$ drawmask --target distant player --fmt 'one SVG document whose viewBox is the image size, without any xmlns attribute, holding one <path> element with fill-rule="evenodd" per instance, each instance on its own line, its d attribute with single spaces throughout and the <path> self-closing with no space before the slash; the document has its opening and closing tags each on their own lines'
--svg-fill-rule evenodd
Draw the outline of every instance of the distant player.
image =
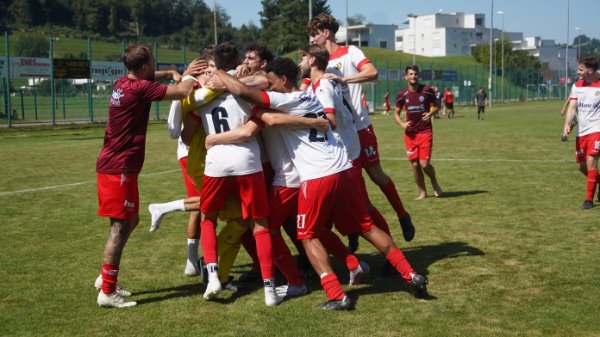
<svg viewBox="0 0 600 337">
<path fill-rule="evenodd" d="M 478 120 L 484 120 L 485 112 L 485 108 L 487 96 L 486 91 L 485 93 L 484 89 L 482 85 L 479 90 L 475 96 L 475 102 L 477 106 L 477 114 Z"/>
<path fill-rule="evenodd" d="M 593 57 L 578 59 L 578 67 L 577 72 L 579 80 L 573 84 L 570 96 L 570 103 L 567 112 L 563 129 L 563 136 L 567 137 L 571 131 L 572 120 L 577 112 L 576 160 L 579 169 L 583 174 L 587 176 L 587 190 L 586 197 L 581 207 L 583 209 L 590 209 L 594 207 L 593 202 L 596 186 L 598 182 L 598 158 L 600 151 L 600 77 L 597 73 L 598 67 L 598 60 Z"/>
<path fill-rule="evenodd" d="M 389 112 L 391 107 L 389 99 L 390 94 L 387 90 L 384 96 L 384 115 L 389 115 Z"/>
<path fill-rule="evenodd" d="M 445 107 L 445 114 L 447 114 L 447 118 L 449 119 L 454 117 L 454 96 L 450 88 L 446 88 L 444 93 L 443 96 L 443 100 Z"/>
<path fill-rule="evenodd" d="M 151 47 L 146 45 L 131 45 L 125 50 L 123 61 L 129 73 L 115 82 L 109 105 L 109 109 L 103 148 L 100 153 L 96 165 L 99 206 L 98 215 L 110 218 L 111 229 L 105 245 L 101 270 L 102 281 L 101 289 L 96 302 L 101 306 L 121 308 L 135 306 L 136 302 L 127 300 L 122 297 L 131 294 L 118 286 L 117 280 L 122 252 L 130 235 L 139 222 L 139 199 L 137 177 L 143 166 L 147 125 L 152 101 L 182 99 L 191 92 L 195 81 L 187 78 L 175 86 L 163 85 L 155 82 L 155 78 L 165 78 L 170 75 L 175 79 L 181 79 L 180 75 L 172 72 L 157 72 Z M 200 72 L 199 63 L 194 61 L 183 75 L 196 75 Z"/>
<path fill-rule="evenodd" d="M 416 200 L 421 200 L 427 197 L 423 172 L 429 176 L 434 190 L 435 197 L 441 197 L 442 191 L 437 179 L 434 167 L 430 164 L 433 141 L 433 134 L 431 118 L 438 112 L 439 105 L 430 86 L 419 84 L 419 70 L 416 65 L 406 66 L 405 73 L 405 78 L 408 83 L 408 87 L 397 94 L 396 101 L 396 106 L 394 114 L 394 120 L 401 128 L 405 130 L 404 142 L 408 158 L 411 162 L 413 175 L 419 190 L 419 194 Z M 400 115 L 402 110 L 405 110 L 405 120 L 403 121 Z"/>
</svg>

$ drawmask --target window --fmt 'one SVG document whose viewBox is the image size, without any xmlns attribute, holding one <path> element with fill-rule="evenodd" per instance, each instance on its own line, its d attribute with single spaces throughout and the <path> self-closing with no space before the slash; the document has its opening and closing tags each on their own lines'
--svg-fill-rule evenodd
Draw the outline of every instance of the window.
<svg viewBox="0 0 600 337">
<path fill-rule="evenodd" d="M 483 40 L 483 33 L 479 32 L 477 33 L 476 34 L 476 38 L 481 40 L 482 38 Z"/>
<path fill-rule="evenodd" d="M 476 26 L 482 26 L 483 24 L 483 18 L 476 18 Z"/>
<path fill-rule="evenodd" d="M 382 48 L 386 49 L 387 47 L 387 41 L 380 41 L 380 48 Z"/>
<path fill-rule="evenodd" d="M 403 42 L 403 36 L 396 36 L 396 42 Z"/>
</svg>

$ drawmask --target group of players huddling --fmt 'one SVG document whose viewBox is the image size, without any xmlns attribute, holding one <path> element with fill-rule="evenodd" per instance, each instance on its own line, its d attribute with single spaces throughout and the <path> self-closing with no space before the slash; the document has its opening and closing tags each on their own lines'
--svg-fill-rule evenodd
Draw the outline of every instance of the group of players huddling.
<svg viewBox="0 0 600 337">
<path fill-rule="evenodd" d="M 266 306 L 276 306 L 285 298 L 306 295 L 305 275 L 308 268 L 298 266 L 281 234 L 281 228 L 287 228 L 299 254 L 308 260 L 329 300 L 319 307 L 325 310 L 350 310 L 354 305 L 342 288 L 329 262 L 330 253 L 349 269 L 349 285 L 360 284 L 370 267 L 354 255 L 360 235 L 386 256 L 385 269 L 398 272 L 414 296 L 425 297 L 427 280 L 415 272 L 393 240 L 386 220 L 370 202 L 361 170 L 365 169 L 371 179 L 378 185 L 397 214 L 405 241 L 411 241 L 415 235 L 415 229 L 393 183 L 380 166 L 376 138 L 368 115 L 360 101 L 361 83 L 377 79 L 377 71 L 357 46 L 338 46 L 334 38 L 339 26 L 333 17 L 321 13 L 307 24 L 313 43 L 302 49 L 300 66 L 289 58 L 274 58 L 264 47 L 254 46 L 246 49 L 246 60 L 242 66 L 236 47 L 230 43 L 223 43 L 203 51 L 201 58 L 192 62 L 182 76 L 174 72 L 157 72 L 150 47 L 143 45 L 128 46 L 123 58 L 129 74 L 115 83 L 110 103 L 104 145 L 97 162 L 99 216 L 110 217 L 111 229 L 104 251 L 101 274 L 96 281 L 99 292 L 97 302 L 100 306 L 121 308 L 135 306 L 136 302 L 125 299 L 132 294 L 120 287 L 117 278 L 122 251 L 131 233 L 138 223 L 139 198 L 136 180 L 143 164 L 146 129 L 151 102 L 155 100 L 173 100 L 169 117 L 169 133 L 183 144 L 180 156 L 189 198 L 168 203 L 151 205 L 152 231 L 157 229 L 163 216 L 170 211 L 192 211 L 188 231 L 188 263 L 185 274 L 193 275 L 201 272 L 203 266 L 196 263 L 199 243 L 202 249 L 206 288 L 203 297 L 209 301 L 225 289 L 236 288 L 230 283 L 229 271 L 242 243 L 255 260 L 263 282 Z M 277 288 L 275 284 L 275 266 L 285 278 L 287 284 Z M 172 78 L 179 84 L 168 86 L 154 82 L 159 78 Z M 334 227 L 341 234 L 351 237 L 348 248 L 333 231 Z M 216 236 L 217 218 L 224 219 L 228 223 Z M 286 224 L 289 217 L 295 220 L 291 232 Z"/>
</svg>

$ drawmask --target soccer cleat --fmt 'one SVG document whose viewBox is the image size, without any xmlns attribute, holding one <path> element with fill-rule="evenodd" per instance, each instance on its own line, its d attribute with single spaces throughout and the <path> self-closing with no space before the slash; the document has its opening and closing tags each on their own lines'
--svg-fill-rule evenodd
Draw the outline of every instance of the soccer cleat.
<svg viewBox="0 0 600 337">
<path fill-rule="evenodd" d="M 409 290 L 412 295 L 416 298 L 424 298 L 427 294 L 426 286 L 428 282 L 426 278 L 422 276 L 417 274 L 413 274 L 411 283 L 409 285 Z"/>
<path fill-rule="evenodd" d="M 357 233 L 352 233 L 348 235 L 348 250 L 353 254 L 358 250 L 359 246 L 359 234 Z"/>
<path fill-rule="evenodd" d="M 185 275 L 190 277 L 197 276 L 203 277 L 201 261 L 199 260 L 197 261 L 195 266 L 189 259 L 187 259 L 186 266 L 184 272 Z"/>
<path fill-rule="evenodd" d="M 352 304 L 350 300 L 347 296 L 344 296 L 342 300 L 331 300 L 325 303 L 320 306 L 320 309 L 325 310 L 348 310 L 352 309 Z"/>
<path fill-rule="evenodd" d="M 582 209 L 590 209 L 594 207 L 593 202 L 592 200 L 585 200 L 582 205 L 581 208 Z"/>
<path fill-rule="evenodd" d="M 205 292 L 203 296 L 204 300 L 209 300 L 216 296 L 216 295 L 222 291 L 222 286 L 219 279 L 218 274 L 218 267 L 216 263 L 211 263 L 207 266 L 208 270 L 207 277 L 208 281 Z"/>
<path fill-rule="evenodd" d="M 277 295 L 284 298 L 288 298 L 302 296 L 306 294 L 307 294 L 307 288 L 305 284 L 297 285 L 288 285 L 290 284 L 274 288 Z"/>
<path fill-rule="evenodd" d="M 349 276 L 350 274 L 349 281 L 349 285 L 353 285 L 362 284 L 366 275 L 368 274 L 370 269 L 368 264 L 367 263 L 363 261 L 359 261 L 359 265 L 357 269 L 353 271 L 350 271 Z"/>
<path fill-rule="evenodd" d="M 227 281 L 221 285 L 224 291 L 228 291 L 230 292 L 237 293 L 239 290 L 236 284 L 234 283 L 233 278 L 232 276 L 229 276 Z"/>
<path fill-rule="evenodd" d="M 124 297 L 128 297 L 132 295 L 133 294 L 129 291 L 123 288 L 117 283 L 116 290 L 116 291 L 120 296 Z M 95 283 L 95 287 L 97 290 L 101 290 L 102 284 L 102 275 L 99 275 L 96 280 Z"/>
<path fill-rule="evenodd" d="M 245 283 L 249 283 L 260 280 L 262 278 L 260 271 L 251 270 L 246 272 L 242 273 L 238 279 L 239 282 Z"/>
<path fill-rule="evenodd" d="M 147 207 L 151 215 L 151 219 L 150 232 L 153 232 L 159 229 L 161 221 L 162 221 L 163 213 L 159 210 L 157 205 L 155 204 L 151 204 Z"/>
<path fill-rule="evenodd" d="M 399 221 L 401 225 L 403 236 L 406 242 L 409 242 L 414 238 L 415 234 L 415 228 L 412 222 L 411 216 L 408 213 L 404 216 L 399 218 Z"/>
<path fill-rule="evenodd" d="M 264 282 L 265 300 L 265 304 L 270 307 L 275 306 L 279 304 L 283 301 L 283 297 L 278 296 L 274 285 L 274 281 L 271 279 L 265 279 Z"/>
<path fill-rule="evenodd" d="M 102 291 L 100 291 L 97 298 L 97 303 L 99 306 L 106 307 L 124 308 L 136 306 L 138 302 L 132 301 L 128 301 L 125 299 L 116 291 L 110 294 L 106 294 Z"/>
</svg>

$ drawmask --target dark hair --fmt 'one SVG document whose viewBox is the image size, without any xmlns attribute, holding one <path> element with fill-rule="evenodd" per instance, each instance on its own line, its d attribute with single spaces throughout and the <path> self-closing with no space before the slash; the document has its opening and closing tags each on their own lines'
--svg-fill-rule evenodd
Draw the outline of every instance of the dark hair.
<svg viewBox="0 0 600 337">
<path fill-rule="evenodd" d="M 211 44 L 209 44 L 202 48 L 199 53 L 199 59 L 207 61 L 213 58 L 214 54 L 214 50 L 215 46 Z"/>
<path fill-rule="evenodd" d="M 329 53 L 326 48 L 315 44 L 302 48 L 301 53 L 303 55 L 308 55 L 316 58 L 317 69 L 324 71 L 326 70 L 329 60 Z"/>
<path fill-rule="evenodd" d="M 272 61 L 274 57 L 271 51 L 265 46 L 254 43 L 249 43 L 246 47 L 246 52 L 254 52 L 259 56 L 262 61 L 266 61 L 268 63 Z"/>
<path fill-rule="evenodd" d="M 419 73 L 419 69 L 417 65 L 410 65 L 405 68 L 405 75 L 407 74 L 409 70 L 412 70 L 418 73 Z"/>
<path fill-rule="evenodd" d="M 214 48 L 214 53 L 213 57 L 215 64 L 216 68 L 222 70 L 227 70 L 234 69 L 239 63 L 239 53 L 237 49 L 233 43 L 229 42 L 225 42 L 218 45 Z"/>
<path fill-rule="evenodd" d="M 307 33 L 311 36 L 316 35 L 319 30 L 329 29 L 334 35 L 339 29 L 339 24 L 336 19 L 332 16 L 328 14 L 324 13 L 320 13 L 320 14 L 313 18 L 308 22 Z"/>
<path fill-rule="evenodd" d="M 292 60 L 288 58 L 276 58 L 271 62 L 267 65 L 266 70 L 265 68 L 266 73 L 272 72 L 279 77 L 283 76 L 287 77 L 288 81 L 295 83 L 297 80 L 299 72 L 299 68 L 297 64 Z"/>
<path fill-rule="evenodd" d="M 592 57 L 584 57 L 586 58 L 581 58 L 578 60 L 578 64 L 583 64 L 586 68 L 590 68 L 594 70 L 595 73 L 598 69 L 598 61 L 596 58 Z"/>
<path fill-rule="evenodd" d="M 128 71 L 134 71 L 140 69 L 144 65 L 149 63 L 152 57 L 152 49 L 149 45 L 141 44 L 137 44 L 135 45 L 131 45 L 127 47 L 123 56 L 123 62 L 126 67 Z"/>
</svg>

